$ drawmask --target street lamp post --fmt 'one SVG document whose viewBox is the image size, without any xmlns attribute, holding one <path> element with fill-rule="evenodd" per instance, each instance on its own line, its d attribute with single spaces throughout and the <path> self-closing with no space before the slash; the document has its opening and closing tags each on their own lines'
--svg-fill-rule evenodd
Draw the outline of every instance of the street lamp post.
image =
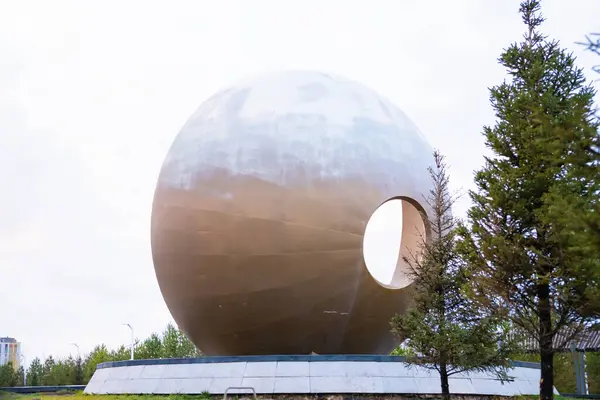
<svg viewBox="0 0 600 400">
<path fill-rule="evenodd" d="M 134 360 L 134 332 L 133 327 L 128 323 L 126 323 L 122 325 L 128 326 L 131 332 L 131 346 L 130 350 L 131 354 L 131 360 Z"/>
<path fill-rule="evenodd" d="M 21 365 L 23 368 L 23 386 L 27 386 L 27 371 L 25 368 L 25 362 L 26 360 L 24 355 L 22 354 L 24 353 L 20 353 L 19 356 L 21 359 Z"/>
<path fill-rule="evenodd" d="M 70 345 L 72 345 L 76 347 L 77 349 L 78 358 L 80 358 L 80 349 L 77 343 L 70 343 Z"/>
<path fill-rule="evenodd" d="M 79 345 L 73 342 L 69 344 L 72 345 L 76 347 L 77 349 L 76 369 L 75 380 L 75 384 L 79 385 L 82 384 L 83 378 L 82 363 L 80 349 Z"/>
</svg>

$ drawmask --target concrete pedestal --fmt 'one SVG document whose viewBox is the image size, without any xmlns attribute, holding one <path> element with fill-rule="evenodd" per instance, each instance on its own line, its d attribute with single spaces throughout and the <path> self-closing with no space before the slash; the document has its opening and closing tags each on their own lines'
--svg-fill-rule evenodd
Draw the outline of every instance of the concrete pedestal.
<svg viewBox="0 0 600 400">
<path fill-rule="evenodd" d="M 230 387 L 251 387 L 258 394 L 318 394 L 329 393 L 344 394 L 348 393 L 379 394 L 440 394 L 439 377 L 436 372 L 418 367 L 410 367 L 404 363 L 402 357 L 386 356 L 315 356 L 206 357 L 190 359 L 166 359 L 111 362 L 100 364 L 85 390 L 88 394 L 198 394 L 206 392 L 213 394 L 222 394 Z M 484 373 L 471 373 L 457 374 L 450 379 L 450 391 L 456 394 L 505 395 L 533 395 L 539 392 L 540 371 L 537 364 L 516 362 L 509 375 L 514 378 L 511 382 L 502 383 L 492 375 Z M 231 390 L 227 393 L 249 393 L 249 390 Z"/>
</svg>

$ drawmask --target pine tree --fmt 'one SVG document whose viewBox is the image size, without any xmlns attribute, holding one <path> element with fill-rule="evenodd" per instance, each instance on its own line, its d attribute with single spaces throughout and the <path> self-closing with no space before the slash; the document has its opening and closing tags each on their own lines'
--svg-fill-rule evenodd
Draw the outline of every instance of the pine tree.
<svg viewBox="0 0 600 400">
<path fill-rule="evenodd" d="M 111 357 L 111 353 L 104 344 L 96 346 L 87 356 L 84 363 L 83 373 L 84 377 L 84 382 L 88 382 L 96 371 L 97 365 L 106 362 L 115 360 Z"/>
<path fill-rule="evenodd" d="M 15 386 L 16 382 L 16 377 L 15 370 L 11 361 L 0 366 L 0 387 L 11 387 Z"/>
<path fill-rule="evenodd" d="M 54 385 L 56 384 L 54 375 L 53 374 L 53 370 L 56 364 L 54 359 L 51 355 L 44 361 L 43 368 L 42 385 L 49 386 Z"/>
<path fill-rule="evenodd" d="M 109 359 L 112 361 L 120 361 L 129 360 L 131 356 L 130 350 L 130 346 L 128 345 L 121 345 L 116 349 L 111 351 L 110 354 Z"/>
<path fill-rule="evenodd" d="M 180 340 L 180 347 L 181 351 L 180 356 L 183 357 L 199 357 L 203 355 L 201 351 L 196 348 L 196 347 L 183 331 L 180 329 L 178 329 Z"/>
<path fill-rule="evenodd" d="M 157 359 L 162 357 L 162 351 L 163 345 L 161 339 L 158 334 L 153 333 L 142 342 L 139 345 L 136 349 L 136 356 L 142 359 Z"/>
<path fill-rule="evenodd" d="M 23 366 L 21 364 L 15 373 L 15 386 L 24 386 L 25 382 L 24 380 L 25 378 L 25 371 Z"/>
<path fill-rule="evenodd" d="M 74 384 L 76 385 L 80 385 L 84 384 L 84 380 L 83 367 L 82 359 L 80 355 L 79 354 L 75 361 L 75 365 Z"/>
<path fill-rule="evenodd" d="M 165 329 L 162 335 L 163 355 L 164 358 L 178 358 L 179 342 L 179 337 L 178 330 L 170 322 Z"/>
<path fill-rule="evenodd" d="M 166 358 L 195 357 L 203 355 L 193 344 L 182 331 L 169 322 L 162 335 L 163 357 Z"/>
<path fill-rule="evenodd" d="M 508 70 L 509 80 L 491 89 L 491 100 L 497 119 L 494 127 L 484 127 L 485 144 L 495 154 L 486 158 L 485 165 L 475 176 L 477 191 L 470 193 L 474 206 L 468 211 L 470 230 L 463 229 L 461 248 L 469 262 L 472 294 L 484 311 L 492 315 L 502 315 L 539 344 L 541 364 L 540 398 L 553 399 L 553 366 L 555 346 L 562 346 L 582 332 L 597 316 L 600 280 L 599 260 L 588 240 L 592 220 L 588 218 L 597 203 L 597 168 L 594 164 L 593 144 L 598 140 L 597 124 L 593 114 L 594 89 L 587 84 L 582 70 L 576 67 L 574 57 L 538 31 L 543 21 L 539 0 L 526 0 L 521 3 L 520 11 L 527 30 L 522 42 L 513 44 L 502 53 L 500 63 Z M 562 343 L 557 342 L 559 331 Z"/>
<path fill-rule="evenodd" d="M 451 208 L 454 201 L 448 190 L 449 179 L 443 156 L 436 151 L 434 155 L 435 167 L 429 170 L 433 183 L 433 187 L 426 201 L 432 213 L 429 217 L 430 238 L 423 238 L 419 253 L 405 260 L 414 279 L 414 305 L 406 314 L 395 316 L 392 320 L 392 331 L 405 341 L 407 362 L 435 370 L 439 373 L 442 395 L 447 398 L 450 394 L 449 377 L 454 374 L 467 371 L 493 371 L 501 378 L 507 379 L 508 357 L 512 349 L 498 320 L 482 316 L 471 300 L 463 294 L 462 287 L 466 284 L 465 265 L 456 251 L 456 236 L 457 220 L 451 214 Z"/>
<path fill-rule="evenodd" d="M 42 385 L 43 373 L 43 366 L 40 359 L 36 357 L 31 362 L 27 371 L 27 386 L 38 386 Z"/>
</svg>

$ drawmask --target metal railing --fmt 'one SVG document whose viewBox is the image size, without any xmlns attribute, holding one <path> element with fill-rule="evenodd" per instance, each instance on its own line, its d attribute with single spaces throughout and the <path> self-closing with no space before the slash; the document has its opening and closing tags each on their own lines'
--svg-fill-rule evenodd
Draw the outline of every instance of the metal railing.
<svg viewBox="0 0 600 400">
<path fill-rule="evenodd" d="M 224 393 L 223 400 L 227 400 L 228 392 L 229 394 L 230 389 L 241 390 L 251 390 L 254 398 L 254 400 L 257 400 L 257 397 L 255 389 L 252 387 L 247 386 L 247 387 L 242 386 L 238 387 L 233 386 L 227 388 Z M 241 394 L 239 393 L 234 393 L 237 394 Z"/>
<path fill-rule="evenodd" d="M 81 391 L 85 389 L 86 385 L 57 385 L 55 386 L 27 386 L 5 387 L 0 387 L 0 392 L 12 393 L 25 394 L 40 393 L 44 393 L 66 391 Z"/>
</svg>

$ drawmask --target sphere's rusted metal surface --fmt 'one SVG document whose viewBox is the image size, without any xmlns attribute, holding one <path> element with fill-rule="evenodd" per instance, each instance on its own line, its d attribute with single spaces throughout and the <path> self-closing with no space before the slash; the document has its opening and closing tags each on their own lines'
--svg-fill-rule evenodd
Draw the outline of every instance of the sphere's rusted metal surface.
<svg viewBox="0 0 600 400">
<path fill-rule="evenodd" d="M 377 207 L 391 197 L 404 196 L 420 201 L 429 189 L 428 167 L 432 160 L 430 147 L 409 119 L 389 102 L 361 85 L 330 76 L 311 72 L 288 72 L 260 76 L 217 94 L 201 106 L 176 137 L 160 173 L 152 211 L 152 250 L 156 274 L 163 297 L 177 324 L 206 355 L 386 353 L 396 346 L 388 324 L 392 314 L 404 312 L 410 301 L 411 286 L 401 289 L 387 289 L 377 283 L 366 270 L 361 249 L 366 223 Z"/>
</svg>

